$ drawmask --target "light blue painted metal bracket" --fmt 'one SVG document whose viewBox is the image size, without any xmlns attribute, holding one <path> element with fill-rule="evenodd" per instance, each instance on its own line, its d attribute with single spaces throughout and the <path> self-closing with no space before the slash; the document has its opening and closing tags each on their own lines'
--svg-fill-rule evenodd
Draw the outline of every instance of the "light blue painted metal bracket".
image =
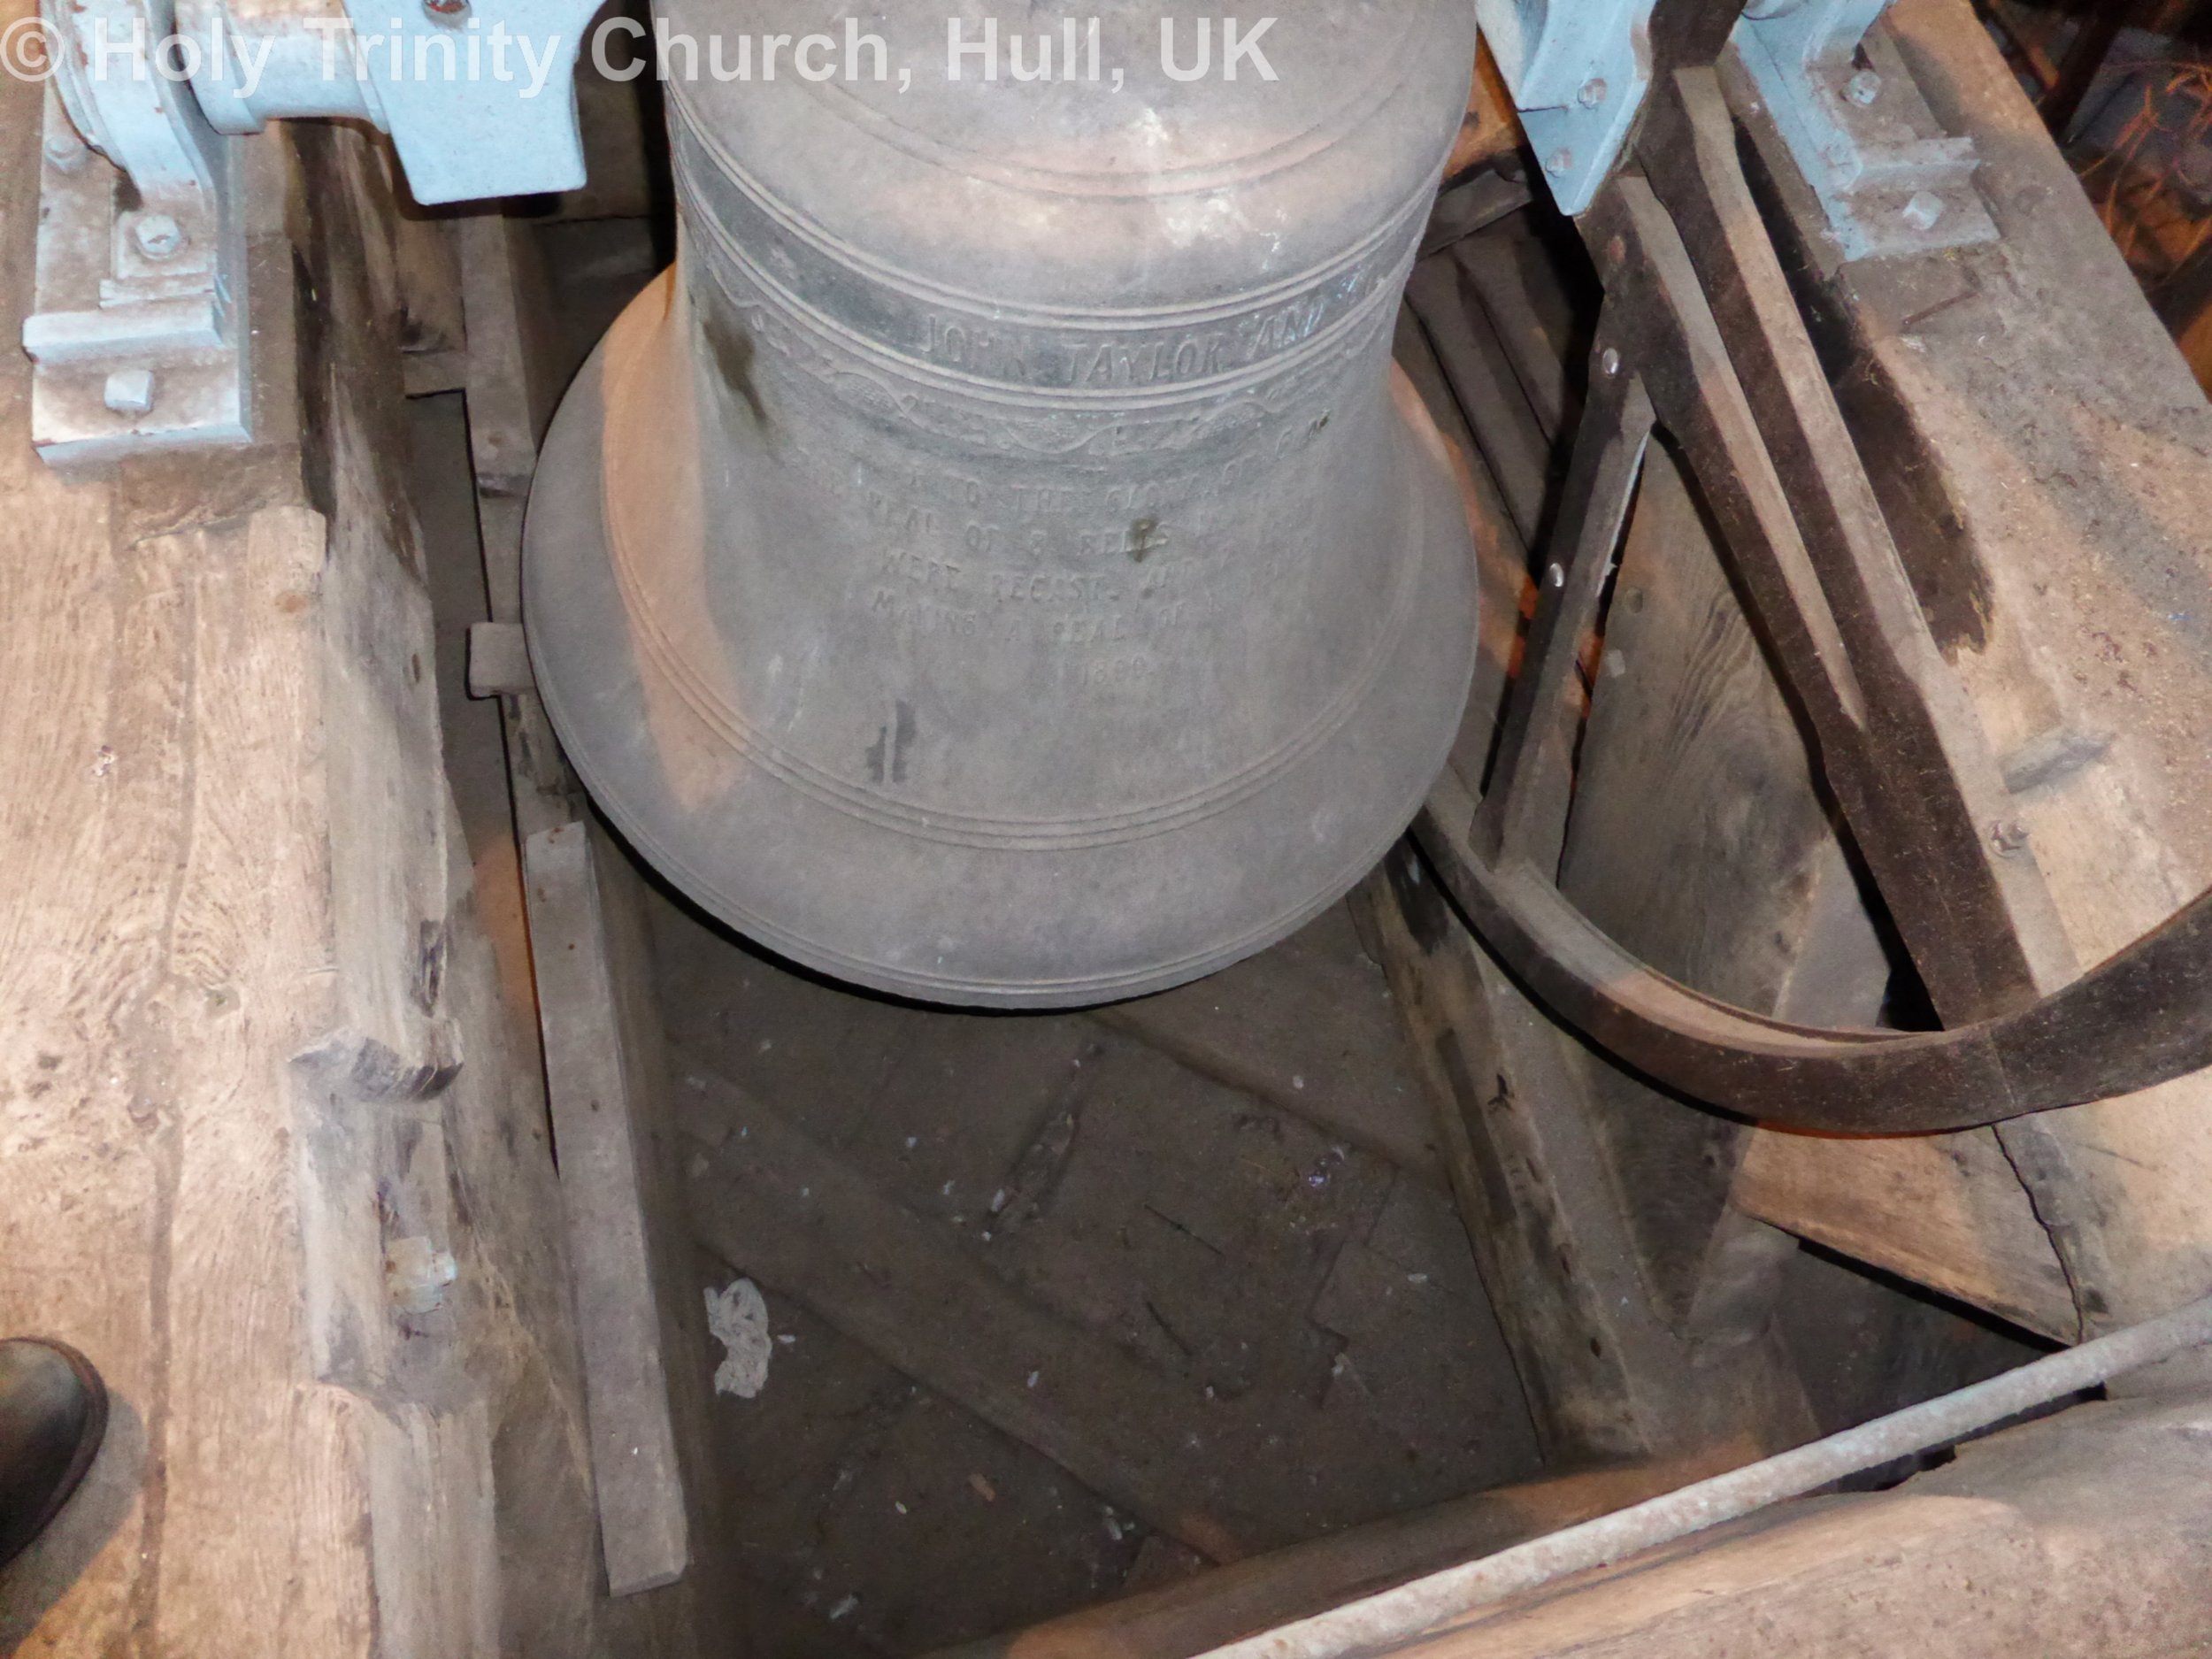
<svg viewBox="0 0 2212 1659">
<path fill-rule="evenodd" d="M 1831 233 L 1846 261 L 1886 255 L 1919 253 L 1996 240 L 1999 233 L 1971 179 L 1979 161 L 1971 138 L 1944 135 L 1887 33 L 1876 26 L 1890 0 L 1751 0 L 1732 38 L 1732 47 L 1827 216 Z"/>
<path fill-rule="evenodd" d="M 265 0 L 187 0 L 202 22 L 195 32 L 227 47 L 192 83 L 210 121 L 227 134 L 256 133 L 269 119 L 330 118 L 365 119 L 389 134 L 416 200 L 426 205 L 578 189 L 587 180 L 573 88 L 573 70 L 596 7 L 594 0 L 296 0 L 278 7 Z"/>
<path fill-rule="evenodd" d="M 93 465 L 131 454 L 190 445 L 246 442 L 251 419 L 244 232 L 233 147 L 209 128 L 188 88 L 156 73 L 138 73 L 140 39 L 158 40 L 173 21 L 165 0 L 48 0 L 43 14 L 54 73 L 44 104 L 34 308 L 23 325 L 22 344 L 34 363 L 31 430 L 39 451 L 56 466 Z M 82 50 L 57 50 L 78 29 Z"/>
<path fill-rule="evenodd" d="M 346 0 L 357 36 L 385 36 L 383 50 L 364 54 L 374 92 L 416 200 L 427 205 L 490 197 L 555 193 L 581 188 L 587 179 L 573 88 L 573 70 L 599 0 L 469 0 L 449 15 L 421 0 Z M 510 81 L 496 78 L 497 42 L 507 38 Z"/>
<path fill-rule="evenodd" d="M 1518 107 L 1525 130 L 1561 210 L 1572 216 L 1585 211 L 1620 158 L 1650 85 L 1651 67 L 1648 27 L 1655 0 L 1475 0 L 1479 23 Z"/>
<path fill-rule="evenodd" d="M 274 119 L 337 118 L 368 121 L 389 133 L 416 199 L 426 204 L 578 189 L 587 180 L 573 86 L 574 68 L 598 0 L 42 0 L 42 15 L 55 72 L 45 113 L 35 306 L 21 339 L 34 362 L 33 439 L 54 466 L 93 465 L 152 449 L 249 442 L 252 416 L 242 153 L 234 140 Z M 160 71 L 172 36 L 191 43 L 189 81 Z"/>
<path fill-rule="evenodd" d="M 1796 162 L 1827 212 L 1831 232 L 1845 260 L 1963 246 L 1995 239 L 1998 232 L 1971 180 L 1978 160 L 1971 139 L 1944 135 L 1886 31 L 1876 27 L 1890 0 L 1750 0 L 1730 42 Z M 1525 132 L 1561 210 L 1572 216 L 1585 211 L 1620 160 L 1650 87 L 1652 0 L 1476 0 L 1479 21 L 1518 108 Z"/>
</svg>

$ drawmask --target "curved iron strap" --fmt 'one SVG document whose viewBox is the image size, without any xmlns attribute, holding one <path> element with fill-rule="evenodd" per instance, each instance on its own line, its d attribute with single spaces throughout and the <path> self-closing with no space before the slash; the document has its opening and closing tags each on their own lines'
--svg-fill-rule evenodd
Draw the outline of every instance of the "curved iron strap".
<svg viewBox="0 0 2212 1659">
<path fill-rule="evenodd" d="M 1416 833 L 1472 927 L 1541 1002 L 1631 1066 L 1686 1095 L 1771 1123 L 1832 1133 L 1895 1134 L 1966 1129 L 2140 1089 L 2212 1064 L 2212 892 L 2086 975 L 2079 976 L 2036 864 L 1990 843 L 2003 787 L 1962 694 L 1942 665 L 1737 165 L 1732 123 L 1711 70 L 1688 69 L 1655 87 L 1642 175 L 1617 178 L 1580 224 L 1607 288 L 1563 503 L 1486 793 L 1479 804 L 1448 773 Z M 1819 761 L 1948 1029 L 1913 1033 L 1798 1027 L 1728 1006 L 1671 980 L 1617 946 L 1562 895 L 1555 880 L 1570 813 L 1581 704 L 1575 659 L 1594 628 L 1649 442 L 1663 427 L 1698 480 L 1737 576 L 1811 727 Z"/>
<path fill-rule="evenodd" d="M 1946 1031 L 1915 1033 L 1797 1026 L 1732 1007 L 1667 979 L 1613 942 L 1525 860 L 1486 863 L 1465 832 L 1473 804 L 1450 782 L 1440 787 L 1415 831 L 1446 889 L 1481 939 L 1542 1003 L 1618 1058 L 1679 1094 L 1767 1122 L 1811 1131 L 1871 1134 L 1928 1133 L 1990 1125 L 2036 1111 L 2131 1093 L 2212 1064 L 2212 891 L 2087 974 L 2024 1010 Z"/>
</svg>

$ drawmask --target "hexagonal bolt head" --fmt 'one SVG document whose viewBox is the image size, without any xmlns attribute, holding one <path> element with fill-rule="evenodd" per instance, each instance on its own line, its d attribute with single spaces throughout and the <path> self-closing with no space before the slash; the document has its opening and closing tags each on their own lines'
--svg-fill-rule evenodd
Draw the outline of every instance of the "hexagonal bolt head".
<svg viewBox="0 0 2212 1659">
<path fill-rule="evenodd" d="M 1901 216 L 1907 224 L 1916 230 L 1924 233 L 1931 231 L 1944 215 L 1946 210 L 1943 201 L 1932 192 L 1924 190 L 1916 193 L 1909 199 L 1901 210 Z"/>
<path fill-rule="evenodd" d="M 1583 83 L 1578 93 L 1578 101 L 1585 108 L 1594 109 L 1603 104 L 1610 93 L 1607 81 L 1601 77 L 1593 77 Z"/>
<path fill-rule="evenodd" d="M 105 407 L 118 415 L 134 418 L 144 416 L 152 411 L 156 399 L 157 381 L 151 370 L 141 368 L 112 372 L 106 379 L 104 396 Z"/>
<path fill-rule="evenodd" d="M 187 245 L 188 238 L 182 226 L 170 214 L 156 212 L 142 215 L 136 219 L 132 227 L 133 240 L 142 254 L 150 260 L 165 261 L 176 256 Z"/>
<path fill-rule="evenodd" d="M 1844 86 L 1845 95 L 1854 103 L 1863 106 L 1870 106 L 1878 101 L 1883 88 L 1883 80 L 1878 73 L 1870 69 L 1863 69 L 1850 76 Z"/>
<path fill-rule="evenodd" d="M 1572 150 L 1563 148 L 1554 151 L 1544 162 L 1546 172 L 1554 176 L 1563 176 L 1573 171 L 1575 160 Z"/>
</svg>

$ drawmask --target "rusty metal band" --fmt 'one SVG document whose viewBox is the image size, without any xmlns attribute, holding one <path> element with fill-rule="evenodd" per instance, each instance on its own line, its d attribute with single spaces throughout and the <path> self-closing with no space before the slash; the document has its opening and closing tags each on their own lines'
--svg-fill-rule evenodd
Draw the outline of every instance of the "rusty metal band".
<svg viewBox="0 0 2212 1659">
<path fill-rule="evenodd" d="M 1732 1007 L 1666 978 L 1610 941 L 1530 864 L 1486 863 L 1464 831 L 1474 804 L 1450 786 L 1434 795 L 1415 831 L 1441 883 L 1476 933 L 1542 1004 L 1631 1067 L 1681 1094 L 1764 1122 L 1824 1133 L 1876 1134 L 1938 1133 L 1994 1124 L 2034 1112 L 2127 1094 L 2212 1065 L 2212 892 L 2201 896 L 2160 927 L 2056 993 L 2022 1010 L 1953 1029 L 1924 1033 L 1797 1026 Z"/>
<path fill-rule="evenodd" d="M 1733 132 L 1709 71 L 1683 71 L 1657 92 L 1643 175 L 1618 179 L 1581 224 L 1608 289 L 1563 515 L 1486 795 L 1479 803 L 1448 774 L 1415 831 L 1445 888 L 1489 948 L 1551 1011 L 1636 1071 L 1680 1094 L 1768 1123 L 1834 1133 L 1894 1134 L 1955 1131 L 2134 1092 L 2212 1065 L 2212 891 L 2102 964 L 2077 976 L 2032 857 L 2010 859 L 1978 832 L 1998 786 L 1979 731 L 1941 666 L 1735 163 Z M 1601 595 L 1654 430 L 1667 430 L 1704 490 L 1732 568 L 1810 726 L 1831 787 L 1949 1027 L 1934 1032 L 1805 1028 L 1734 1008 L 1677 983 L 1614 943 L 1562 894 L 1555 881 L 1573 789 L 1577 649 L 1599 622 Z"/>
</svg>

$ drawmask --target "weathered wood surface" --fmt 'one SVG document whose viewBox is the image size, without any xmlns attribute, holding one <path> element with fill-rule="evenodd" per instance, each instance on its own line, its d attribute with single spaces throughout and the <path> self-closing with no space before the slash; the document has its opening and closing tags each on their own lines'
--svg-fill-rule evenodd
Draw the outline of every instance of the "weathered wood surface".
<svg viewBox="0 0 2212 1659">
<path fill-rule="evenodd" d="M 1706 1463 L 1675 1463 L 1594 1471 L 1501 1488 L 1283 1549 L 1005 1635 L 947 1650 L 937 1659 L 1184 1659 L 1412 1578 L 1622 1508 L 1718 1471 Z"/>
<path fill-rule="evenodd" d="M 1719 1321 L 1711 1333 L 1673 1329 L 1655 1300 L 1625 1202 L 1600 1134 L 1590 1076 L 1597 1063 L 1534 1008 L 1472 940 L 1409 849 L 1400 849 L 1362 894 L 1412 1043 L 1427 1078 L 1459 1206 L 1548 1459 L 1647 1458 L 1741 1441 L 1752 1455 L 1811 1438 L 1816 1430 L 1796 1381 L 1764 1317 Z"/>
<path fill-rule="evenodd" d="M 1289 1519 L 1243 1509 L 1192 1466 L 1191 1449 L 1159 1428 L 1192 1420 L 1184 1390 L 1003 1285 L 936 1229 L 908 1213 L 789 1126 L 700 1067 L 684 1067 L 683 1124 L 700 1148 L 689 1165 L 692 1216 L 703 1244 L 767 1287 L 795 1298 L 838 1329 L 1067 1469 L 1101 1494 L 1214 1561 L 1233 1561 L 1292 1539 Z"/>
<path fill-rule="evenodd" d="M 600 1608 L 574 1349 L 540 1088 L 512 1041 L 521 1010 L 501 997 L 442 774 L 428 610 L 395 441 L 403 306 L 381 160 L 360 135 L 325 129 L 252 142 L 258 442 L 250 450 L 136 462 L 70 485 L 47 472 L 27 442 L 28 364 L 0 356 L 0 534 L 8 543 L 0 648 L 12 700 L 0 738 L 12 782 L 0 822 L 13 879 L 1 902 L 0 1328 L 58 1335 L 88 1353 L 113 1390 L 113 1430 L 86 1490 L 0 1583 L 0 1648 L 49 1654 L 555 1655 L 629 1650 Z M 12 338 L 29 290 L 39 88 L 0 79 L 0 333 Z"/>
<path fill-rule="evenodd" d="M 1811 1436 L 1813 1421 L 1771 1325 L 1772 1296 L 1790 1243 L 1727 1210 L 1727 1191 L 1743 1132 L 1617 1073 L 1549 1024 L 1482 952 L 1410 856 L 1401 852 L 1359 900 L 1436 1108 L 1446 1165 L 1549 1455 L 1636 1456 L 1745 1435 L 1770 1449 Z M 1615 660 L 1635 679 L 1609 696 L 1601 676 L 1583 769 L 1597 784 L 1577 810 L 1566 879 L 1647 949 L 1668 952 L 1685 973 L 1733 966 L 1735 947 L 1755 943 L 1746 986 L 1770 1001 L 1785 987 L 1796 953 L 1770 942 L 1834 887 L 1805 878 L 1746 882 L 1747 849 L 1784 846 L 1795 864 L 1823 845 L 1840 866 L 1790 723 L 1680 479 L 1657 455 L 1631 524 L 1620 580 L 1639 645 Z M 1509 671 L 1528 561 L 1519 511 L 1497 480 L 1517 471 L 1525 497 L 1540 492 L 1564 388 L 1541 365 L 1565 332 L 1520 295 L 1519 250 L 1496 232 L 1471 237 L 1432 261 L 1420 333 L 1401 328 L 1400 347 L 1454 454 L 1483 578 L 1483 644 L 1462 735 L 1433 810 L 1470 811 L 1484 774 Z M 1709 795 L 1674 787 L 1686 749 L 1720 769 L 1724 783 L 1780 753 L 1793 767 L 1801 804 L 1771 822 L 1749 807 L 1713 809 Z M 1471 314 L 1484 329 L 1501 316 L 1523 341 L 1509 398 L 1478 397 L 1425 354 L 1463 336 L 1455 323 Z M 1482 273 L 1481 292 L 1457 279 L 1463 268 Z"/>
<path fill-rule="evenodd" d="M 524 868 L 549 1088 L 580 1333 L 603 1546 L 611 1591 L 623 1596 L 674 1583 L 691 1565 L 692 1548 L 670 1383 L 685 1355 L 664 1337 L 660 1284 L 673 1274 L 657 1267 L 649 1211 L 657 1193 L 649 1118 L 663 1085 L 653 1074 L 658 1032 L 635 1016 L 617 975 L 604 884 L 622 878 L 608 863 L 614 856 L 587 823 L 573 823 L 534 834 L 526 846 Z"/>
<path fill-rule="evenodd" d="M 1141 1038 L 1202 1073 L 1238 1087 L 1440 1187 L 1447 1179 L 1435 1146 L 1433 1116 L 1403 1044 L 1387 981 L 1360 952 L 1340 908 L 1291 940 L 1194 985 L 1097 1010 L 1100 1022 Z"/>
<path fill-rule="evenodd" d="M 1804 744 L 1674 460 L 1655 445 L 1624 545 L 1580 754 L 1578 791 L 1561 877 L 1562 890 L 1613 938 L 1669 976 L 1752 1010 L 1813 1023 L 1870 1024 L 1878 1014 L 1889 970 L 1810 774 Z M 1731 1233 L 1728 1197 L 1747 1133 L 1738 1122 L 1686 1104 L 1612 1067 L 1594 1068 L 1598 1123 L 1657 1299 L 1678 1328 L 1691 1317 L 1718 1242 Z"/>
<path fill-rule="evenodd" d="M 585 807 L 531 680 L 520 621 L 522 534 L 541 438 L 562 388 L 558 328 L 541 250 L 528 224 L 496 206 L 451 221 L 467 335 L 466 403 L 483 586 L 490 618 L 471 627 L 469 677 L 476 680 L 480 641 L 505 661 L 476 692 L 498 695 L 514 833 L 524 844 L 522 887 L 583 1368 L 603 1563 L 627 1640 L 668 1654 L 698 1651 L 703 1642 L 746 1645 L 732 1585 L 694 1564 L 716 1555 L 722 1504 L 710 1479 L 710 1376 L 701 1280 L 684 1217 L 675 1134 L 640 875 Z"/>
<path fill-rule="evenodd" d="M 1651 452 L 1624 537 L 1601 657 L 1594 640 L 1582 653 L 1596 668 L 1561 881 L 1571 895 L 1614 935 L 1678 978 L 1751 1005 L 1802 1018 L 1872 1019 L 1888 971 L 1812 781 L 1803 746 L 1688 489 L 1664 448 Z M 1659 1319 L 1678 1339 L 1750 1342 L 1785 1395 L 1792 1390 L 1770 1343 L 1771 1299 L 1790 1247 L 1729 1208 L 1729 1186 L 1744 1142 L 1741 1125 L 1668 1098 L 1617 1069 L 1577 1057 L 1587 1119 Z M 1511 601 L 1528 555 L 1483 479 L 1525 464 L 1532 418 L 1544 443 L 1556 442 L 1571 412 L 1565 358 L 1574 331 L 1533 240 L 1503 227 L 1454 246 L 1457 304 L 1484 311 L 1511 360 L 1525 403 L 1471 404 L 1479 432 L 1467 433 L 1455 405 L 1441 411 L 1446 432 L 1482 446 L 1482 462 L 1462 471 L 1485 575 L 1485 652 L 1452 769 L 1469 798 L 1481 787 L 1509 654 L 1489 642 L 1518 618 Z M 1569 1373 L 1591 1368 L 1579 1353 L 1556 1363 Z"/>
<path fill-rule="evenodd" d="M 2212 769 L 2205 766 L 2204 710 L 2212 704 L 2212 573 L 2202 549 L 2212 511 L 2212 411 L 1964 0 L 1902 0 L 1890 13 L 1900 42 L 1940 118 L 1976 138 L 1984 162 L 1978 177 L 2006 241 L 1935 262 L 1872 262 L 1841 277 L 1856 347 L 1841 387 L 1924 606 L 2014 787 L 2012 804 L 2036 854 L 2076 956 L 2093 964 L 2156 925 L 2212 880 Z M 2092 1326 L 2141 1318 L 2212 1286 L 2212 1078 L 2196 1077 L 2119 1101 L 2044 1116 L 2034 1123 L 2050 1154 L 2037 1204 L 2070 1230 L 2082 1315 Z M 1903 1143 L 1880 1163 L 1858 1160 L 1854 1142 L 1763 1136 L 1758 1158 L 1770 1190 L 1853 1194 L 1870 1260 L 1912 1275 L 1962 1242 L 1916 1196 L 1949 1183 L 1941 1142 Z M 2047 1307 L 2047 1261 L 1993 1234 L 1989 1254 L 1951 1275 L 1993 1310 Z M 1924 1159 L 1925 1172 L 1900 1180 L 1895 1163 Z M 1956 1162 L 1988 1168 L 1986 1156 L 1962 1151 Z"/>
<path fill-rule="evenodd" d="M 880 1184 L 678 1048 L 678 1105 L 696 1150 L 688 1165 L 691 1215 L 700 1242 L 733 1268 L 791 1300 L 926 1386 L 1059 1464 L 1108 1502 L 1217 1562 L 1242 1558 L 1388 1512 L 1390 1493 L 1427 1478 L 1387 1424 L 1310 1395 L 1287 1399 L 1267 1388 L 1215 1391 L 1200 1378 L 1133 1352 L 1014 1281 L 979 1240 L 901 1203 Z M 1375 1487 L 1348 1496 L 1317 1469 L 1334 1458 L 1378 1473 Z M 1003 1223 L 1010 1233 L 1022 1225 L 1010 1204 Z"/>
<path fill-rule="evenodd" d="M 1763 1659 L 1782 1650 L 1812 1659 L 1940 1654 L 1963 1659 L 2105 1659 L 2105 1655 L 2199 1653 L 2212 1646 L 2212 1602 L 2201 1592 L 2212 1565 L 2212 1411 L 2201 1399 L 2083 1406 L 1966 1446 L 1950 1465 L 1878 1495 L 1802 1500 L 1717 1532 L 1502 1603 L 1406 1641 L 1356 1650 L 1433 1659 Z M 1303 1640 L 1294 1626 L 1223 1650 L 1218 1659 L 1350 1659 L 1341 1646 Z"/>
<path fill-rule="evenodd" d="M 1448 254 L 1420 260 L 1409 278 L 1405 303 L 1415 315 L 1456 403 L 1482 424 L 1481 447 L 1497 489 L 1523 544 L 1533 544 L 1544 522 L 1551 480 L 1551 441 L 1514 370 L 1513 361 L 1486 312 L 1468 303 L 1455 259 Z"/>
<path fill-rule="evenodd" d="M 563 389 L 557 380 L 543 265 L 526 223 L 496 211 L 463 216 L 452 224 L 468 333 L 466 386 L 470 442 L 475 470 L 485 580 L 492 624 L 519 628 L 522 624 L 522 546 L 529 492 L 538 465 L 539 444 Z M 501 698 L 518 834 L 522 840 L 583 817 L 587 809 L 534 691 Z"/>
<path fill-rule="evenodd" d="M 1833 1146 L 1826 1158 L 1805 1156 L 1798 1137 L 1757 1134 L 1741 1159 L 1729 1199 L 1742 1213 L 1801 1235 L 1854 1260 L 1880 1263 L 1894 1272 L 2048 1337 L 2070 1340 L 2078 1328 L 2071 1293 L 2055 1250 L 1994 1135 L 1983 1134 L 1855 1141 Z M 1849 1161 L 1849 1179 L 1831 1179 L 1832 1164 Z"/>
</svg>

